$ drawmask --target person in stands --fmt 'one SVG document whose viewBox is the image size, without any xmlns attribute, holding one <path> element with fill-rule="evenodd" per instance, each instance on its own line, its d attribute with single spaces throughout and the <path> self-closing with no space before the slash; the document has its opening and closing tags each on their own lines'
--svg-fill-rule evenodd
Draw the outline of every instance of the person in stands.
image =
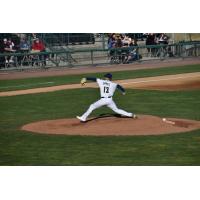
<svg viewBox="0 0 200 200">
<path fill-rule="evenodd" d="M 33 43 L 32 46 L 32 52 L 36 52 L 34 53 L 41 52 L 45 52 L 45 46 L 43 42 L 38 38 L 36 38 Z M 41 64 L 42 63 L 43 66 L 46 66 L 46 56 L 44 55 L 38 55 L 38 59 Z M 36 59 L 36 57 L 35 55 L 35 59 L 33 55 L 33 60 L 32 65 L 32 67 Z M 36 61 L 36 65 L 40 64 L 37 62 Z"/>
<path fill-rule="evenodd" d="M 4 50 L 5 46 L 4 48 L 5 44 L 4 46 L 4 41 L 2 40 L 0 40 L 0 54 L 2 54 L 0 57 L 0 68 L 4 68 L 5 66 L 5 56 L 3 56 Z"/>
<path fill-rule="evenodd" d="M 11 54 L 15 52 L 16 50 L 14 49 L 15 45 L 13 41 L 12 42 L 11 38 L 7 39 L 5 37 L 3 41 L 4 53 Z M 10 55 L 9 56 L 5 56 L 5 62 L 8 67 L 11 63 L 14 63 L 14 57 Z"/>
<path fill-rule="evenodd" d="M 26 54 L 29 53 L 30 49 L 30 46 L 26 38 L 24 37 L 22 37 L 20 41 L 19 47 L 19 51 L 22 55 L 18 57 L 18 61 L 19 65 L 28 65 L 29 56 Z"/>
</svg>

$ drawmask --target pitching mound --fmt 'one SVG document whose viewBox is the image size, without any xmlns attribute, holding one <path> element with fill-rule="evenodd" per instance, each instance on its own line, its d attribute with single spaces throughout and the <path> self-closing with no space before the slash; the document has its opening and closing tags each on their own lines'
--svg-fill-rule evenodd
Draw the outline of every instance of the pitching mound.
<svg viewBox="0 0 200 200">
<path fill-rule="evenodd" d="M 62 119 L 42 121 L 31 123 L 23 126 L 22 130 L 38 133 L 47 134 L 52 134 L 75 135 L 88 135 L 92 136 L 93 135 L 98 136 L 121 135 L 125 136 L 136 135 L 157 135 L 175 133 L 186 132 L 197 129 L 200 129 L 200 121 L 181 119 L 168 118 L 165 122 L 160 118 L 155 116 L 145 115 L 139 115 L 139 118 L 135 120 L 131 118 L 118 117 L 114 116 L 109 116 L 104 115 L 99 117 L 90 119 L 85 123 L 81 123 L 76 118 L 70 119 Z"/>
</svg>

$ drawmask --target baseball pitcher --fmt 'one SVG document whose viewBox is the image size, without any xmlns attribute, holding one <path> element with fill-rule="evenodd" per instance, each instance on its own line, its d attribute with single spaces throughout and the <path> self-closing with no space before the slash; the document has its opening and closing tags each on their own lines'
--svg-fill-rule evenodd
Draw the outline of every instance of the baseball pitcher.
<svg viewBox="0 0 200 200">
<path fill-rule="evenodd" d="M 121 94 L 125 95 L 125 91 L 123 87 L 118 84 L 112 82 L 112 74 L 108 73 L 104 75 L 105 79 L 105 80 L 97 78 L 90 78 L 92 77 L 82 78 L 81 80 L 81 84 L 83 85 L 88 81 L 92 81 L 97 82 L 98 85 L 100 89 L 100 92 L 101 98 L 97 101 L 89 106 L 88 110 L 81 116 L 77 116 L 77 120 L 78 118 L 81 122 L 85 122 L 87 118 L 92 112 L 94 110 L 100 107 L 105 106 L 106 106 L 111 109 L 115 112 L 123 116 L 126 116 L 135 119 L 138 117 L 135 114 L 127 112 L 121 109 L 118 109 L 115 103 L 112 98 L 116 89 L 118 89 L 123 93 Z"/>
</svg>

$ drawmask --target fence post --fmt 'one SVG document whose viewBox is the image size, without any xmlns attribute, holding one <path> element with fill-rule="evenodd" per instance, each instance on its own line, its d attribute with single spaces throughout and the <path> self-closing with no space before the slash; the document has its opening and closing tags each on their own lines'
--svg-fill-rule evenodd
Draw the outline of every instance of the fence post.
<svg viewBox="0 0 200 200">
<path fill-rule="evenodd" d="M 197 46 L 198 45 L 194 44 L 194 54 L 196 58 L 197 56 Z"/>
<path fill-rule="evenodd" d="M 102 39 L 102 44 L 103 42 L 102 47 L 104 51 L 105 49 L 105 36 L 103 32 Z"/>
<path fill-rule="evenodd" d="M 58 54 L 56 52 L 56 66 L 59 66 L 58 61 Z"/>
<path fill-rule="evenodd" d="M 186 51 L 185 46 L 184 48 L 184 44 L 180 44 L 181 54 L 182 59 L 185 59 Z"/>
<path fill-rule="evenodd" d="M 67 46 L 69 46 L 69 34 L 68 32 L 67 41 Z"/>
<path fill-rule="evenodd" d="M 179 42 L 177 46 L 178 48 L 178 56 L 181 57 L 182 57 L 181 50 L 181 44 Z"/>
<path fill-rule="evenodd" d="M 92 66 L 93 64 L 93 50 L 91 50 L 91 56 Z"/>
</svg>

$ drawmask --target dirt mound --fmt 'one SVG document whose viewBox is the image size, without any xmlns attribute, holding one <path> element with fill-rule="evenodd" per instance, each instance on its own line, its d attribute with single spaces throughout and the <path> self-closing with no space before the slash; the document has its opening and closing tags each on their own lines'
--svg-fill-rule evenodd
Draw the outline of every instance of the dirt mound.
<svg viewBox="0 0 200 200">
<path fill-rule="evenodd" d="M 62 119 L 42 121 L 31 123 L 23 126 L 22 130 L 38 133 L 47 134 L 52 134 L 75 135 L 88 135 L 92 136 L 93 135 L 98 136 L 121 135 L 125 136 L 132 135 L 156 135 L 186 132 L 197 129 L 200 129 L 200 121 L 181 119 L 168 118 L 165 122 L 160 118 L 155 116 L 145 115 L 139 115 L 139 118 L 135 120 L 131 118 L 120 117 L 118 116 L 104 115 L 96 118 L 91 118 L 85 123 L 81 123 L 76 118 L 70 119 Z"/>
</svg>

